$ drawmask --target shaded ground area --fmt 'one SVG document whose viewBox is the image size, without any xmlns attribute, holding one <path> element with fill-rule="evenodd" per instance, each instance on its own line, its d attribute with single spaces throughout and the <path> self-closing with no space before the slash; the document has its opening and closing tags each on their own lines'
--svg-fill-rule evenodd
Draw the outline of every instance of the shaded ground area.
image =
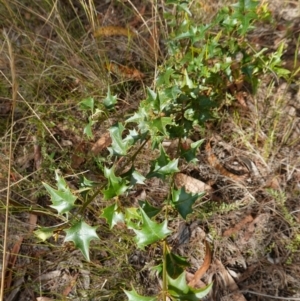
<svg viewBox="0 0 300 301">
<path fill-rule="evenodd" d="M 32 300 L 44 296 L 56 300 L 126 300 L 123 289 L 131 289 L 131 284 L 142 294 L 155 295 L 159 290 L 159 279 L 150 269 L 159 262 L 161 251 L 160 245 L 143 251 L 137 250 L 132 240 L 132 234 L 119 224 L 111 230 L 99 214 L 107 205 L 100 195 L 87 208 L 85 216 L 90 224 L 98 226 L 99 241 L 93 241 L 90 250 L 91 262 L 87 263 L 71 243 L 63 243 L 65 233 L 58 230 L 44 242 L 31 232 L 38 226 L 47 227 L 63 222 L 50 207 L 51 203 L 41 182 L 54 183 L 54 170 L 59 169 L 70 186 L 75 190 L 80 188 L 83 177 L 101 184 L 104 180 L 102 169 L 104 163 L 111 164 L 106 147 L 110 145 L 108 129 L 114 123 L 125 120 L 145 97 L 146 86 L 155 87 L 155 75 L 167 54 L 164 46 L 169 34 L 161 14 L 166 8 L 162 2 L 153 7 L 150 1 L 94 1 L 94 7 L 83 1 L 58 2 L 22 1 L 1 1 L 0 92 L 0 119 L 1 147 L 0 164 L 1 228 L 4 229 L 7 182 L 9 177 L 11 190 L 9 220 L 8 249 L 11 253 L 7 265 L 6 300 Z M 192 274 L 203 265 L 207 256 L 207 242 L 211 253 L 208 267 L 198 286 L 214 281 L 213 293 L 205 300 L 273 300 L 280 298 L 300 298 L 300 233 L 300 112 L 298 62 L 299 34 L 299 10 L 297 1 L 272 1 L 269 5 L 276 21 L 271 24 L 263 24 L 248 37 L 250 43 L 258 52 L 265 47 L 272 52 L 284 41 L 283 63 L 291 72 L 290 81 L 268 76 L 262 79 L 256 96 L 246 93 L 242 101 L 229 106 L 224 105 L 218 113 L 219 119 L 206 125 L 205 129 L 196 131 L 190 141 L 205 139 L 197 156 L 198 164 L 180 164 L 179 186 L 191 184 L 191 190 L 201 183 L 205 183 L 206 197 L 195 205 L 195 210 L 186 223 L 176 218 L 169 226 L 174 231 L 169 243 L 179 255 L 186 256 L 191 264 L 188 272 Z M 90 140 L 82 133 L 90 116 L 77 105 L 84 99 L 92 97 L 99 103 L 107 96 L 107 86 L 119 97 L 115 113 L 99 114 L 93 127 L 93 136 Z M 169 185 L 161 181 L 147 180 L 147 185 L 121 200 L 125 203 L 138 205 L 138 200 L 148 199 L 154 207 L 165 200 Z M 207 3 L 200 1 L 194 4 L 200 22 L 208 22 L 223 3 Z M 137 167 L 141 173 L 147 173 L 149 158 L 156 156 L 148 146 L 137 158 Z M 10 116 L 12 112 L 13 73 L 17 76 L 18 90 L 13 131 Z M 111 30 L 119 31 L 129 26 L 132 36 L 125 31 L 122 35 L 94 34 L 100 26 L 112 26 Z M 172 142 L 166 141 L 167 152 L 172 157 Z M 9 150 L 9 142 L 12 135 L 13 149 Z M 16 67 L 10 65 L 13 56 Z M 9 157 L 13 167 L 9 170 Z M 1 246 L 5 239 L 1 235 Z"/>
</svg>

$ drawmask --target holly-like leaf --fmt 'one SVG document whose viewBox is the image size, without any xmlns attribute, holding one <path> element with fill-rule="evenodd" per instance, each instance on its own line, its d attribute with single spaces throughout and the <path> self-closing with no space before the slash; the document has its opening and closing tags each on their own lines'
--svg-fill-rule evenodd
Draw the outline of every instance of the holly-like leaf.
<svg viewBox="0 0 300 301">
<path fill-rule="evenodd" d="M 82 253 L 88 262 L 89 260 L 90 262 L 89 251 L 90 241 L 94 239 L 99 240 L 99 238 L 96 232 L 96 227 L 92 227 L 83 221 L 79 221 L 70 228 L 64 231 L 66 232 L 65 242 L 70 241 L 74 243 L 75 247 L 79 249 Z"/>
<path fill-rule="evenodd" d="M 77 197 L 73 195 L 62 176 L 59 176 L 58 171 L 56 171 L 56 178 L 58 190 L 55 189 L 50 186 L 46 183 L 43 182 L 43 184 L 46 189 L 50 195 L 51 197 L 51 203 L 52 201 L 53 205 L 49 206 L 55 209 L 61 214 L 68 212 L 76 206 L 74 204 L 77 198 Z"/>
<path fill-rule="evenodd" d="M 120 155 L 124 156 L 126 155 L 129 148 L 132 144 L 133 143 L 133 139 L 130 135 L 128 136 L 124 139 L 122 139 L 122 134 L 125 128 L 124 127 L 120 122 L 119 124 L 114 126 L 109 129 L 110 135 L 112 139 L 112 143 L 110 147 L 108 149 L 112 155 Z"/>
<path fill-rule="evenodd" d="M 53 228 L 44 227 L 40 227 L 40 228 L 34 231 L 34 233 L 37 237 L 43 241 L 45 241 L 52 236 L 53 236 L 54 231 Z"/>
<path fill-rule="evenodd" d="M 173 299 L 174 297 L 174 300 L 185 301 L 198 301 L 209 293 L 212 287 L 212 283 L 205 287 L 200 289 L 194 289 L 188 286 L 186 282 L 186 276 L 184 271 L 178 278 L 174 279 L 167 275 L 168 281 L 168 292 Z"/>
<path fill-rule="evenodd" d="M 158 297 L 150 297 L 142 296 L 137 293 L 133 287 L 132 291 L 130 291 L 124 290 L 124 291 L 127 296 L 129 301 L 154 301 L 158 300 Z"/>
<path fill-rule="evenodd" d="M 142 219 L 138 212 L 138 208 L 134 207 L 130 207 L 132 208 L 126 208 L 125 211 L 125 221 L 128 229 L 137 229 L 138 231 L 139 225 L 141 223 Z"/>
<path fill-rule="evenodd" d="M 179 171 L 177 165 L 178 167 L 178 159 L 174 160 L 170 160 L 166 153 L 165 152 L 164 148 L 160 145 L 160 156 L 155 160 L 151 162 L 151 169 L 147 176 L 147 178 L 154 177 L 156 177 L 164 179 L 166 175 L 169 175 Z"/>
<path fill-rule="evenodd" d="M 128 187 L 126 184 L 126 180 L 120 177 L 118 177 L 114 174 L 114 170 L 112 166 L 111 170 L 105 167 L 104 170 L 104 174 L 105 176 L 108 180 L 108 185 L 107 189 L 103 190 L 103 194 L 105 199 L 107 200 L 112 198 L 116 196 L 118 196 L 122 194 L 126 191 Z"/>
<path fill-rule="evenodd" d="M 97 183 L 88 179 L 87 178 L 83 176 L 79 176 L 80 182 L 80 184 L 79 182 L 81 188 L 91 188 L 97 185 Z"/>
<path fill-rule="evenodd" d="M 139 203 L 140 207 L 144 210 L 148 217 L 151 218 L 158 214 L 161 210 L 161 208 L 158 208 L 151 205 L 146 201 L 145 202 L 141 201 L 139 201 Z"/>
<path fill-rule="evenodd" d="M 190 148 L 187 149 L 181 148 L 181 156 L 185 158 L 187 162 L 193 162 L 197 161 L 196 154 L 196 153 L 198 149 L 201 145 L 203 143 L 204 139 L 198 141 L 191 143 L 191 144 Z"/>
<path fill-rule="evenodd" d="M 134 166 L 132 166 L 126 173 L 122 174 L 122 175 L 123 178 L 127 178 L 131 185 L 140 184 L 145 184 L 144 181 L 146 178 L 135 170 Z"/>
<path fill-rule="evenodd" d="M 134 229 L 134 231 L 136 234 L 135 240 L 137 244 L 138 247 L 142 249 L 146 246 L 150 244 L 154 243 L 165 238 L 167 236 L 173 232 L 169 230 L 167 226 L 167 222 L 166 220 L 164 221 L 160 224 L 157 223 L 152 221 L 147 215 L 141 207 L 140 210 L 142 218 L 142 225 L 140 230 Z"/>
<path fill-rule="evenodd" d="M 58 190 L 65 191 L 67 191 L 69 188 L 65 180 L 62 176 L 59 175 L 59 170 L 55 170 L 55 177 L 56 183 Z"/>
<path fill-rule="evenodd" d="M 190 213 L 192 213 L 192 207 L 196 200 L 204 195 L 206 193 L 202 193 L 192 194 L 186 192 L 184 187 L 183 187 L 179 190 L 173 189 L 172 194 L 172 199 L 171 201 L 173 205 L 179 213 L 186 220 L 186 216 Z"/>
<path fill-rule="evenodd" d="M 86 124 L 86 126 L 84 128 L 83 132 L 86 136 L 87 135 L 88 138 L 93 139 L 92 127 L 95 122 L 96 121 L 92 120 L 92 117 L 89 117 L 88 120 L 88 124 Z"/>
<path fill-rule="evenodd" d="M 173 119 L 170 117 L 159 117 L 149 122 L 149 128 L 155 133 L 159 132 L 160 133 L 167 136 L 168 134 L 166 127 L 168 125 L 172 125 L 173 123 Z"/>
<path fill-rule="evenodd" d="M 114 227 L 114 225 L 118 224 L 119 223 L 124 223 L 124 214 L 121 212 L 120 212 L 118 207 L 117 204 L 113 204 L 113 205 L 106 207 L 101 215 L 101 216 L 105 218 L 110 227 L 110 229 Z"/>
<path fill-rule="evenodd" d="M 87 98 L 82 100 L 79 104 L 81 109 L 84 110 L 91 110 L 93 113 L 94 109 L 94 98 L 90 97 Z"/>
<path fill-rule="evenodd" d="M 114 108 L 114 107 L 117 102 L 117 95 L 111 95 L 110 86 L 108 86 L 107 96 L 106 97 L 103 101 L 103 103 L 107 109 L 111 109 Z"/>
<path fill-rule="evenodd" d="M 167 253 L 166 260 L 167 272 L 170 277 L 174 279 L 178 277 L 180 274 L 184 272 L 184 268 L 189 267 L 190 265 L 187 260 L 186 258 L 182 257 L 171 252 L 169 253 Z"/>
</svg>

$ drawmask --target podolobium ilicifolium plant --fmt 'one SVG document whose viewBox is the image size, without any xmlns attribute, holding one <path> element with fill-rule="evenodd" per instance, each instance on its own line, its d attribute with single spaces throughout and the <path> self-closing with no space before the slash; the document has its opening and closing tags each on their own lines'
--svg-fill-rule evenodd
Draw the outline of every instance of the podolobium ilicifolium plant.
<svg viewBox="0 0 300 301">
<path fill-rule="evenodd" d="M 161 291 L 158 296 L 147 297 L 139 295 L 135 289 L 124 291 L 130 301 L 153 300 L 181 300 L 196 301 L 208 294 L 214 283 L 209 284 L 204 288 L 198 289 L 188 286 L 184 269 L 189 265 L 187 259 L 172 253 L 171 247 L 167 244 L 167 238 L 172 233 L 168 226 L 171 212 L 174 220 L 174 212 L 184 220 L 193 210 L 193 205 L 203 194 L 191 194 L 183 188 L 177 189 L 174 184 L 174 175 L 180 171 L 179 159 L 184 162 L 196 162 L 196 153 L 203 140 L 195 141 L 188 147 L 184 147 L 183 141 L 191 135 L 195 128 L 204 128 L 205 122 L 218 117 L 218 111 L 224 104 L 233 101 L 235 92 L 240 82 L 248 84 L 254 94 L 257 89 L 260 76 L 268 72 L 283 76 L 289 73 L 280 66 L 283 48 L 282 44 L 275 53 L 268 54 L 265 48 L 257 53 L 247 39 L 247 34 L 255 29 L 257 22 L 270 22 L 270 15 L 265 3 L 251 0 L 240 0 L 235 4 L 222 8 L 209 24 L 202 24 L 192 15 L 198 11 L 189 6 L 189 1 L 169 0 L 166 4 L 164 17 L 168 25 L 168 39 L 167 43 L 168 57 L 160 67 L 154 90 L 147 87 L 147 98 L 141 102 L 137 110 L 130 115 L 125 122 L 119 122 L 109 129 L 112 143 L 109 147 L 110 158 L 118 158 L 100 166 L 107 182 L 95 192 L 95 184 L 85 178 L 81 189 L 75 192 L 70 189 L 61 175 L 56 171 L 57 190 L 45 183 L 44 185 L 51 197 L 52 206 L 64 219 L 64 225 L 59 227 L 66 232 L 65 241 L 72 241 L 76 248 L 80 249 L 85 258 L 89 260 L 90 240 L 98 239 L 97 228 L 87 224 L 84 219 L 84 209 L 100 194 L 108 205 L 100 215 L 107 220 L 110 228 L 121 222 L 131 231 L 137 248 L 143 249 L 155 244 L 160 244 L 162 249 L 161 264 L 155 267 L 162 281 Z M 135 190 L 136 184 L 140 185 L 152 178 L 157 178 L 170 183 L 170 189 L 161 207 L 153 207 L 147 200 L 139 202 L 139 207 L 126 207 L 122 202 L 122 198 Z M 117 103 L 117 97 L 112 95 L 109 88 L 108 94 L 101 105 L 96 108 L 93 99 L 82 100 L 81 107 L 92 115 L 84 132 L 91 137 L 92 127 L 97 121 L 93 117 L 94 112 L 105 112 L 109 115 Z M 143 163 L 150 166 L 150 171 L 143 176 L 135 167 L 138 154 L 149 144 L 158 154 L 156 158 Z M 179 141 L 176 154 L 170 158 L 162 144 L 166 139 Z M 38 229 L 40 237 L 48 238 L 52 233 L 48 228 Z M 116 165 L 123 158 L 126 163 L 126 173 L 124 166 Z M 79 197 L 84 203 L 79 208 L 75 202 Z"/>
</svg>

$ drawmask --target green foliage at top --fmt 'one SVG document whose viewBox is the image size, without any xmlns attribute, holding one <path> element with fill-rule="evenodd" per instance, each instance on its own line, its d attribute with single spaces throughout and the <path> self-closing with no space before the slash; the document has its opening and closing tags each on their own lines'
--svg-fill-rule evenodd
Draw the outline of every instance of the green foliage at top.
<svg viewBox="0 0 300 301">
<path fill-rule="evenodd" d="M 169 58 L 160 69 L 159 75 L 156 82 L 157 86 L 157 91 L 148 90 L 148 98 L 142 102 L 139 109 L 127 122 L 137 122 L 140 131 L 149 131 L 154 146 L 160 143 L 162 136 L 177 137 L 188 137 L 196 125 L 203 125 L 206 121 L 216 117 L 217 109 L 225 102 L 234 98 L 234 91 L 229 91 L 229 87 L 239 82 L 248 83 L 254 93 L 257 89 L 259 76 L 267 72 L 275 72 L 280 76 L 286 76 L 288 72 L 280 66 L 281 49 L 271 55 L 257 54 L 245 36 L 255 28 L 255 23 L 269 18 L 269 13 L 264 6 L 259 5 L 259 1 L 247 0 L 240 0 L 237 4 L 222 8 L 210 24 L 195 24 L 193 17 L 185 1 L 169 1 L 168 4 L 173 4 L 176 10 L 176 19 L 173 14 L 166 13 L 165 17 L 171 29 L 168 45 Z"/>
</svg>

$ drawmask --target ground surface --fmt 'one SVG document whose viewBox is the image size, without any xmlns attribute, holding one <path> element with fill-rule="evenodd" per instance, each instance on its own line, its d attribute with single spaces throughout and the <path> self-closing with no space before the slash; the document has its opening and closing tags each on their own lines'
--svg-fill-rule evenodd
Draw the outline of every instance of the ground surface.
<svg viewBox="0 0 300 301">
<path fill-rule="evenodd" d="M 99 167 L 109 153 L 103 145 L 108 146 L 107 129 L 117 121 L 121 121 L 137 108 L 138 104 L 145 96 L 145 86 L 153 86 L 156 69 L 165 59 L 164 43 L 167 33 L 159 14 L 163 4 L 155 11 L 149 1 L 95 1 L 96 16 L 79 1 L 47 3 L 36 1 L 0 1 L 1 22 L 0 69 L 1 73 L 0 92 L 0 211 L 1 229 L 5 224 L 5 201 L 8 188 L 7 179 L 10 178 L 10 202 L 8 249 L 12 253 L 7 264 L 6 300 L 34 300 L 38 297 L 46 296 L 54 300 L 126 300 L 123 289 L 130 289 L 132 284 L 142 294 L 155 294 L 159 289 L 159 281 L 149 268 L 157 263 L 160 252 L 159 247 L 140 252 L 131 241 L 131 233 L 118 226 L 110 230 L 99 214 L 106 205 L 101 197 L 96 198 L 85 214 L 90 224 L 99 226 L 99 240 L 91 244 L 91 263 L 85 262 L 81 254 L 72 245 L 63 243 L 64 233 L 59 233 L 42 243 L 31 231 L 37 226 L 49 227 L 58 223 L 56 212 L 48 208 L 50 203 L 41 182 L 54 183 L 54 170 L 59 169 L 72 188 L 77 189 L 81 175 L 101 184 L 103 174 Z M 169 240 L 178 254 L 188 257 L 192 267 L 187 271 L 192 274 L 202 265 L 205 257 L 205 236 L 211 250 L 210 265 L 202 279 L 203 283 L 214 281 L 213 293 L 205 300 L 300 300 L 300 96 L 297 73 L 290 82 L 264 77 L 256 95 L 246 97 L 244 106 L 238 105 L 221 110 L 219 120 L 208 124 L 201 137 L 190 137 L 194 139 L 206 138 L 198 154 L 199 165 L 183 165 L 177 181 L 190 182 L 200 180 L 207 185 L 208 194 L 186 223 L 176 219 L 169 225 L 175 232 Z M 284 65 L 293 72 L 298 69 L 299 19 L 300 10 L 297 1 L 270 1 L 270 7 L 276 21 L 275 25 L 263 25 L 248 37 L 257 50 L 267 47 L 271 51 L 284 41 L 286 46 L 283 57 Z M 93 129 L 94 138 L 89 140 L 82 134 L 88 118 L 78 105 L 82 99 L 92 96 L 99 101 L 105 97 L 108 83 L 119 98 L 117 112 L 106 118 L 100 119 Z M 139 198 L 147 198 L 155 205 L 163 201 L 168 190 L 164 183 L 149 181 L 147 187 L 128 197 L 127 202 L 136 203 Z M 130 27 L 139 37 L 128 42 L 127 37 L 103 36 L 100 40 L 91 36 L 97 25 L 107 26 Z M 199 22 L 207 22 L 224 3 L 200 1 Z M 12 109 L 12 73 L 18 78 L 18 91 L 13 134 L 10 119 Z M 160 51 L 155 56 L 151 34 L 155 23 L 159 24 Z M 153 156 L 149 148 L 139 156 L 140 171 L 146 168 L 143 163 Z M 14 71 L 9 64 L 13 56 L 15 60 Z M 9 150 L 9 142 L 12 135 L 13 150 Z M 9 157 L 13 165 L 9 170 Z M 5 239 L 1 235 L 1 246 Z"/>
</svg>

